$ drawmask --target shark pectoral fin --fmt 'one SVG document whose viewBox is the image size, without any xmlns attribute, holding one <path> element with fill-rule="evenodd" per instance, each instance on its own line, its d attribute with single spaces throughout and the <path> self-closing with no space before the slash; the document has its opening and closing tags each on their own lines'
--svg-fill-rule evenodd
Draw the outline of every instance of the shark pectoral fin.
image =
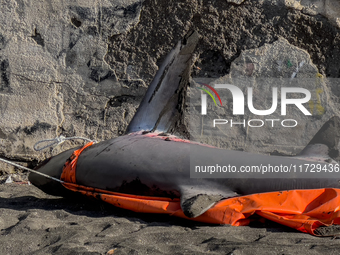
<svg viewBox="0 0 340 255">
<path fill-rule="evenodd" d="M 181 206 L 183 211 L 186 216 L 190 218 L 194 218 L 199 216 L 215 205 L 216 202 L 220 201 L 223 197 L 224 196 L 218 195 L 199 194 L 187 199 L 185 199 L 181 198 Z"/>
<path fill-rule="evenodd" d="M 224 188 L 220 190 L 218 189 L 211 189 L 211 187 L 208 189 L 206 186 L 202 187 L 192 187 L 184 186 L 186 187 L 181 187 L 180 191 L 181 195 L 181 207 L 185 215 L 190 218 L 194 218 L 199 216 L 208 210 L 212 207 L 219 201 L 225 198 L 238 196 L 238 194 L 232 191 L 228 190 Z"/>
</svg>

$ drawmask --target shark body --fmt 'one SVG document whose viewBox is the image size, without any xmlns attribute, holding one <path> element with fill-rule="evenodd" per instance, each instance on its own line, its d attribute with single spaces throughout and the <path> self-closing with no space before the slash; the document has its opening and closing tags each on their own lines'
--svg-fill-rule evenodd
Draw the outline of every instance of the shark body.
<svg viewBox="0 0 340 255">
<path fill-rule="evenodd" d="M 294 178 L 294 173 L 288 178 L 190 178 L 190 160 L 192 156 L 199 158 L 202 162 L 210 160 L 219 165 L 231 165 L 235 166 L 260 164 L 285 165 L 296 165 L 316 163 L 326 167 L 332 161 L 331 157 L 336 151 L 339 135 L 338 126 L 340 122 L 339 118 L 335 117 L 328 121 L 315 136 L 304 150 L 296 157 L 289 157 L 262 155 L 238 151 L 226 150 L 191 142 L 187 140 L 179 139 L 163 132 L 172 133 L 178 125 L 184 101 L 183 97 L 190 73 L 193 53 L 199 37 L 196 33 L 192 33 L 176 46 L 166 59 L 156 75 L 127 130 L 127 134 L 122 136 L 95 144 L 84 150 L 79 157 L 76 170 L 76 180 L 79 185 L 117 192 L 136 195 L 159 197 L 180 198 L 184 214 L 189 217 L 197 217 L 213 206 L 216 202 L 224 198 L 265 192 L 300 189 L 339 188 L 340 178 L 324 178 L 316 179 Z M 47 160 L 40 165 L 37 170 L 55 178 L 60 178 L 65 163 L 75 150 L 69 150 Z M 47 193 L 55 195 L 63 195 L 67 191 L 63 186 L 35 173 L 31 173 L 29 179 L 33 184 Z"/>
</svg>

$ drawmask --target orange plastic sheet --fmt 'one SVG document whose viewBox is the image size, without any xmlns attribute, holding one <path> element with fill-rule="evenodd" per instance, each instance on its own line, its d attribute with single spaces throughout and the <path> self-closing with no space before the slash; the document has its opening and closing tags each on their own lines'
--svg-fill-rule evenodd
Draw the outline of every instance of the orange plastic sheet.
<svg viewBox="0 0 340 255">
<path fill-rule="evenodd" d="M 81 148 L 73 152 L 73 153 L 69 159 L 67 161 L 64 166 L 60 179 L 63 181 L 72 183 L 76 183 L 76 165 L 79 157 L 82 152 L 88 147 L 94 144 L 93 143 L 92 141 Z"/>
<path fill-rule="evenodd" d="M 75 174 L 77 159 L 84 148 L 81 149 L 74 152 L 70 160 L 66 162 L 61 179 L 65 181 L 64 186 L 73 191 L 79 192 L 85 195 L 98 198 L 115 206 L 137 212 L 148 213 L 168 214 L 192 220 L 214 224 L 229 224 L 235 226 L 247 225 L 250 221 L 249 216 L 257 214 L 265 218 L 300 231 L 315 235 L 314 230 L 321 226 L 325 226 L 333 224 L 340 224 L 340 189 L 326 188 L 328 189 L 295 190 L 255 194 L 244 196 L 225 199 L 217 203 L 211 208 L 199 217 L 193 218 L 189 218 L 185 216 L 181 208 L 179 199 L 174 199 L 158 197 L 154 197 L 138 196 L 107 191 L 83 186 L 76 184 Z M 64 176 L 72 176 L 72 178 L 66 177 Z"/>
<path fill-rule="evenodd" d="M 264 193 L 226 199 L 219 202 L 213 207 L 197 218 L 189 218 L 185 216 L 181 208 L 179 199 L 174 199 L 136 196 L 111 192 L 85 187 L 75 184 L 68 183 L 63 185 L 69 189 L 75 191 L 80 192 L 88 196 L 98 198 L 115 206 L 137 212 L 150 213 L 167 214 L 192 220 L 214 224 L 229 224 L 235 226 L 241 226 L 248 225 L 250 221 L 248 217 L 256 213 L 264 218 L 301 231 L 315 235 L 314 230 L 321 226 L 325 226 L 333 224 L 340 224 L 340 215 L 339 211 L 340 199 L 340 189 L 331 189 L 295 190 L 279 192 Z"/>
</svg>

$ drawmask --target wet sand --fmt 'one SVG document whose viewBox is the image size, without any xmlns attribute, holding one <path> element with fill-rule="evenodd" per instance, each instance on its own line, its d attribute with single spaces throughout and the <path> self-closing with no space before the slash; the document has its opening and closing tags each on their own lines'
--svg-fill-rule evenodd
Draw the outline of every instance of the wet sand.
<svg viewBox="0 0 340 255">
<path fill-rule="evenodd" d="M 246 254 L 337 254 L 340 249 L 340 239 L 329 237 L 316 237 L 267 221 L 263 223 L 255 222 L 245 227 L 219 226 L 202 224 L 164 215 L 140 214 L 117 208 L 99 201 L 81 197 L 70 199 L 66 199 L 47 195 L 32 185 L 12 183 L 0 185 L 0 227 L 1 231 L 0 244 L 0 254 L 126 254 L 231 254 L 235 255 Z"/>
</svg>

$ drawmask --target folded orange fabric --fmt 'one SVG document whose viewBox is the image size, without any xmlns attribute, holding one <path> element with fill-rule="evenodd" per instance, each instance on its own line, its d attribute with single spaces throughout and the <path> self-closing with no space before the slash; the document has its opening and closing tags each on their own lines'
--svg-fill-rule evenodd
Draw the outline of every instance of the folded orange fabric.
<svg viewBox="0 0 340 255">
<path fill-rule="evenodd" d="M 189 218 L 185 216 L 181 208 L 179 199 L 161 198 L 154 197 L 136 196 L 127 194 L 123 194 L 85 187 L 75 184 L 65 182 L 64 186 L 69 189 L 75 191 L 80 192 L 86 195 L 98 198 L 115 206 L 137 212 L 150 213 L 167 214 L 188 219 L 207 223 L 218 224 L 229 224 L 235 226 L 241 226 L 249 224 L 249 217 L 255 213 L 265 218 L 300 231 L 315 235 L 314 230 L 321 226 L 325 226 L 340 223 L 340 215 L 339 211 L 340 199 L 340 189 L 327 188 L 329 189 L 297 190 L 263 193 L 225 199 L 221 201 L 197 218 Z"/>
<path fill-rule="evenodd" d="M 178 198 L 173 199 L 169 198 L 140 196 L 119 193 L 82 186 L 76 183 L 76 176 L 75 174 L 77 161 L 82 151 L 94 143 L 89 143 L 82 148 L 75 151 L 71 157 L 65 164 L 61 178 L 64 182 L 63 184 L 67 189 L 100 199 L 115 206 L 137 212 L 149 213 L 168 214 L 192 220 L 214 224 L 229 224 L 235 226 L 240 226 L 249 224 L 251 215 L 257 214 L 265 218 L 300 231 L 316 235 L 315 230 L 319 227 L 334 224 L 340 224 L 340 215 L 339 211 L 340 203 L 340 189 L 331 188 L 323 189 L 301 190 L 295 190 L 274 192 L 255 194 L 225 199 L 217 203 L 211 208 L 203 214 L 195 218 L 189 218 L 184 215 Z"/>
</svg>

